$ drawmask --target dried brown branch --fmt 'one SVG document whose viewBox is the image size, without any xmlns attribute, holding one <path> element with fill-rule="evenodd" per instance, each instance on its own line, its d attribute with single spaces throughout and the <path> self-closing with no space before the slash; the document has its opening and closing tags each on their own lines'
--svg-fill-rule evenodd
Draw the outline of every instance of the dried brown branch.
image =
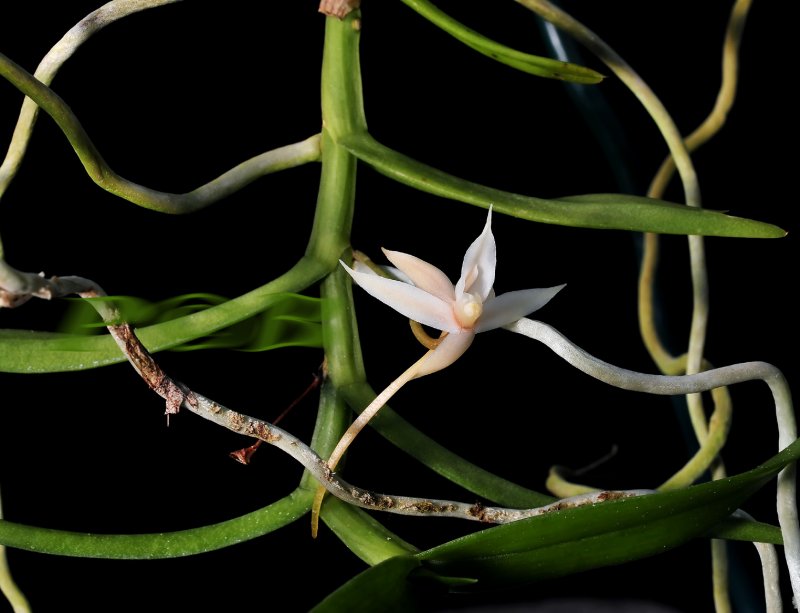
<svg viewBox="0 0 800 613">
<path fill-rule="evenodd" d="M 360 6 L 360 0 L 321 0 L 319 7 L 319 12 L 327 16 L 331 16 L 336 17 L 341 20 L 345 18 L 348 14 Z"/>
<path fill-rule="evenodd" d="M 96 308 L 104 321 L 108 323 L 107 327 L 119 347 L 148 386 L 166 401 L 166 415 L 175 414 L 184 402 L 191 405 L 194 401 L 191 391 L 183 385 L 174 381 L 165 374 L 136 336 L 132 327 L 126 323 L 118 323 L 120 319 L 119 313 L 112 303 L 102 301 L 95 301 L 91 303 Z M 7 265 L 4 261 L 0 260 L 0 307 L 16 307 L 35 297 L 46 299 L 76 294 L 84 298 L 93 298 L 106 296 L 104 290 L 94 282 L 85 278 L 73 276 L 45 278 L 43 273 L 37 274 L 18 271 Z"/>
</svg>

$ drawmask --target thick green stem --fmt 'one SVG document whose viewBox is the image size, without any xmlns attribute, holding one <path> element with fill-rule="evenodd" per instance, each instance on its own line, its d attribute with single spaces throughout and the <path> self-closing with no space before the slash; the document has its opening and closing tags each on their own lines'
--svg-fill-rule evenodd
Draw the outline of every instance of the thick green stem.
<svg viewBox="0 0 800 613">
<path fill-rule="evenodd" d="M 349 246 L 349 239 L 355 195 L 356 173 L 356 158 L 334 142 L 327 130 L 323 130 L 322 147 L 322 168 L 315 217 L 306 255 L 317 261 L 323 262 L 330 271 L 338 264 L 338 260 Z"/>
<path fill-rule="evenodd" d="M 352 25 L 358 22 L 359 11 L 353 11 L 345 20 L 327 18 L 322 71 L 321 97 L 323 116 L 322 169 L 314 223 L 306 255 L 330 265 L 332 272 L 322 285 L 323 305 L 323 332 L 329 376 L 337 387 L 341 385 L 340 374 L 346 381 L 353 375 L 348 368 L 350 363 L 346 356 L 358 355 L 360 365 L 360 348 L 355 334 L 342 332 L 354 329 L 351 297 L 348 288 L 340 281 L 343 274 L 337 263 L 349 245 L 355 195 L 357 159 L 334 141 L 333 135 L 364 127 L 358 48 L 358 30 Z"/>
<path fill-rule="evenodd" d="M 323 125 L 322 148 L 322 170 L 315 217 L 307 254 L 329 264 L 333 268 L 343 252 L 348 247 L 355 195 L 356 168 L 357 158 L 335 143 L 337 135 L 366 129 L 361 91 L 360 68 L 358 53 L 359 31 L 355 24 L 360 24 L 359 11 L 354 11 L 343 21 L 333 18 L 327 19 L 323 57 L 321 95 Z"/>
<path fill-rule="evenodd" d="M 322 100 L 323 126 L 335 139 L 344 134 L 367 131 L 363 105 L 360 64 L 358 53 L 360 33 L 360 11 L 352 11 L 344 20 L 328 18 L 326 24 L 322 71 Z"/>
</svg>

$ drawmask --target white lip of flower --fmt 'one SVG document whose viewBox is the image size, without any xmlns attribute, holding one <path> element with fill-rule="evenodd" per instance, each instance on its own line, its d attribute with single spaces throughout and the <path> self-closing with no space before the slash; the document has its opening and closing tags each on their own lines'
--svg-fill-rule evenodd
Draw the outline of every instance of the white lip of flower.
<svg viewBox="0 0 800 613">
<path fill-rule="evenodd" d="M 483 232 L 471 245 L 465 255 L 459 280 L 454 286 L 440 269 L 414 256 L 402 252 L 383 250 L 387 258 L 409 281 L 399 281 L 383 278 L 371 272 L 352 269 L 342 262 L 343 266 L 359 286 L 373 296 L 412 320 L 448 333 L 445 338 L 415 373 L 415 378 L 440 370 L 457 360 L 470 345 L 475 334 L 508 325 L 539 309 L 552 299 L 564 286 L 519 290 L 495 296 L 493 289 L 496 264 L 496 245 L 491 229 L 492 212 L 490 208 Z"/>
<path fill-rule="evenodd" d="M 414 256 L 401 252 L 382 250 L 406 281 L 400 281 L 384 278 L 367 269 L 355 270 L 340 262 L 357 284 L 370 294 L 412 320 L 447 333 L 440 341 L 377 396 L 354 421 L 339 441 L 328 459 L 328 467 L 333 470 L 352 441 L 386 402 L 407 382 L 447 367 L 460 357 L 473 341 L 475 334 L 510 324 L 544 306 L 563 286 L 522 290 L 495 296 L 493 289 L 496 264 L 496 245 L 491 229 L 492 211 L 490 207 L 483 232 L 471 245 L 464 256 L 461 275 L 455 286 L 440 269 Z M 319 486 L 312 507 L 312 536 L 316 536 L 319 512 L 325 492 L 324 487 Z"/>
</svg>

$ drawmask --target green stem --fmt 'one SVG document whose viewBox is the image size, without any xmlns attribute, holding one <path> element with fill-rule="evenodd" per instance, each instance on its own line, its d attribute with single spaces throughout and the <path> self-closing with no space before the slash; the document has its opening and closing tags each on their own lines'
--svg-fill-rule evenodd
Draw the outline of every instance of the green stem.
<svg viewBox="0 0 800 613">
<path fill-rule="evenodd" d="M 327 457 L 336 444 L 340 436 L 346 429 L 349 422 L 349 415 L 330 379 L 326 379 L 322 385 L 316 423 L 310 446 L 320 457 Z M 311 492 L 315 491 L 318 481 L 307 469 L 303 474 L 299 485 L 300 489 Z"/>
<path fill-rule="evenodd" d="M 359 11 L 354 11 L 344 20 L 327 18 L 322 73 L 322 108 L 323 112 L 322 169 L 314 223 L 306 254 L 315 260 L 323 262 L 334 270 L 322 283 L 323 313 L 323 335 L 330 382 L 323 387 L 312 446 L 321 457 L 327 458 L 347 427 L 349 412 L 335 386 L 338 382 L 352 378 L 351 362 L 343 356 L 361 353 L 357 335 L 348 332 L 355 329 L 347 323 L 353 315 L 349 287 L 342 296 L 342 283 L 335 280 L 345 274 L 338 265 L 338 260 L 349 246 L 355 196 L 357 159 L 334 141 L 333 135 L 366 129 L 363 107 L 358 49 L 359 33 Z M 334 499 L 329 499 L 322 511 L 322 518 L 346 546 L 368 564 L 374 565 L 390 557 L 416 552 L 416 548 L 405 542 L 363 511 Z M 299 487 L 314 491 L 318 482 L 306 471 Z"/>
<path fill-rule="evenodd" d="M 417 549 L 387 529 L 379 522 L 361 509 L 330 496 L 324 506 L 321 516 L 325 523 L 350 550 L 367 564 L 374 565 L 390 557 L 415 553 Z M 340 395 L 329 380 L 322 385 L 317 422 L 312 440 L 311 447 L 322 457 L 327 457 L 348 425 L 350 412 Z M 300 484 L 300 489 L 310 493 L 316 490 L 318 481 L 306 470 Z M 326 287 L 331 284 L 327 282 L 323 284 L 323 296 Z"/>
<path fill-rule="evenodd" d="M 345 379 L 352 374 L 343 365 L 347 364 L 346 354 L 360 353 L 357 336 L 340 332 L 352 329 L 352 303 L 347 291 L 341 293 L 342 283 L 335 280 L 343 276 L 337 261 L 348 247 L 354 207 L 357 159 L 334 141 L 334 135 L 356 129 L 365 129 L 361 88 L 358 48 L 359 32 L 353 25 L 359 22 L 359 11 L 354 11 L 343 20 L 327 17 L 322 70 L 322 102 L 323 118 L 322 169 L 314 222 L 306 255 L 330 265 L 331 273 L 323 283 L 323 335 L 330 378 L 337 387 L 341 385 L 340 370 Z"/>
<path fill-rule="evenodd" d="M 325 41 L 323 53 L 321 99 L 323 118 L 323 125 L 335 139 L 344 134 L 366 131 L 366 119 L 364 114 L 360 64 L 358 50 L 360 35 L 360 11 L 356 10 L 351 12 L 343 21 L 331 17 L 326 20 Z"/>
<path fill-rule="evenodd" d="M 338 266 L 338 260 L 349 246 L 349 238 L 352 221 L 356 179 L 356 158 L 334 142 L 327 130 L 323 130 L 322 141 L 322 169 L 314 221 L 311 234 L 305 256 L 324 263 L 329 271 Z"/>
<path fill-rule="evenodd" d="M 333 270 L 344 250 L 348 248 L 355 196 L 356 172 L 357 159 L 334 141 L 338 134 L 367 129 L 364 117 L 358 51 L 359 31 L 354 25 L 360 23 L 358 11 L 353 11 L 345 20 L 327 17 L 322 69 L 321 96 L 323 126 L 322 145 L 322 170 L 315 217 L 307 254 L 327 263 Z"/>
</svg>

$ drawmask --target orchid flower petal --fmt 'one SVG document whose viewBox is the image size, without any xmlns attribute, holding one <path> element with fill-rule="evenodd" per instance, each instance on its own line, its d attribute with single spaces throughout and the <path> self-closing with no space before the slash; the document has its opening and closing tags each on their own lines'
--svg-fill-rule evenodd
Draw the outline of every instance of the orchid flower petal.
<svg viewBox="0 0 800 613">
<path fill-rule="evenodd" d="M 452 305 L 421 289 L 403 282 L 387 279 L 373 274 L 363 273 L 355 271 L 340 261 L 342 265 L 360 287 L 379 300 L 411 319 L 440 330 L 455 333 L 460 332 L 461 328 L 455 319 Z"/>
<path fill-rule="evenodd" d="M 418 378 L 443 369 L 455 362 L 467 349 L 474 339 L 474 332 L 468 330 L 461 333 L 449 334 L 442 340 L 437 347 L 430 352 L 420 364 L 419 368 L 415 374 L 414 378 Z"/>
<path fill-rule="evenodd" d="M 475 327 L 475 332 L 483 332 L 507 325 L 541 308 L 555 296 L 566 285 L 553 286 L 555 287 L 522 290 L 505 293 L 487 301 L 484 305 L 484 310 Z"/>
<path fill-rule="evenodd" d="M 446 301 L 453 301 L 455 297 L 454 286 L 445 273 L 431 264 L 417 257 L 405 253 L 383 249 L 385 256 L 399 269 L 409 277 L 414 285 Z"/>
<path fill-rule="evenodd" d="M 410 277 L 395 267 L 386 265 L 381 265 L 380 268 L 396 280 L 397 280 L 414 285 Z M 369 266 L 358 260 L 354 260 L 352 269 L 357 272 L 379 276 L 382 276 Z"/>
<path fill-rule="evenodd" d="M 490 207 L 485 226 L 481 234 L 469 247 L 464 257 L 461 274 L 456 286 L 456 297 L 460 297 L 465 291 L 480 298 L 482 303 L 486 300 L 494 283 L 496 263 L 496 244 L 491 229 L 492 210 Z"/>
</svg>

